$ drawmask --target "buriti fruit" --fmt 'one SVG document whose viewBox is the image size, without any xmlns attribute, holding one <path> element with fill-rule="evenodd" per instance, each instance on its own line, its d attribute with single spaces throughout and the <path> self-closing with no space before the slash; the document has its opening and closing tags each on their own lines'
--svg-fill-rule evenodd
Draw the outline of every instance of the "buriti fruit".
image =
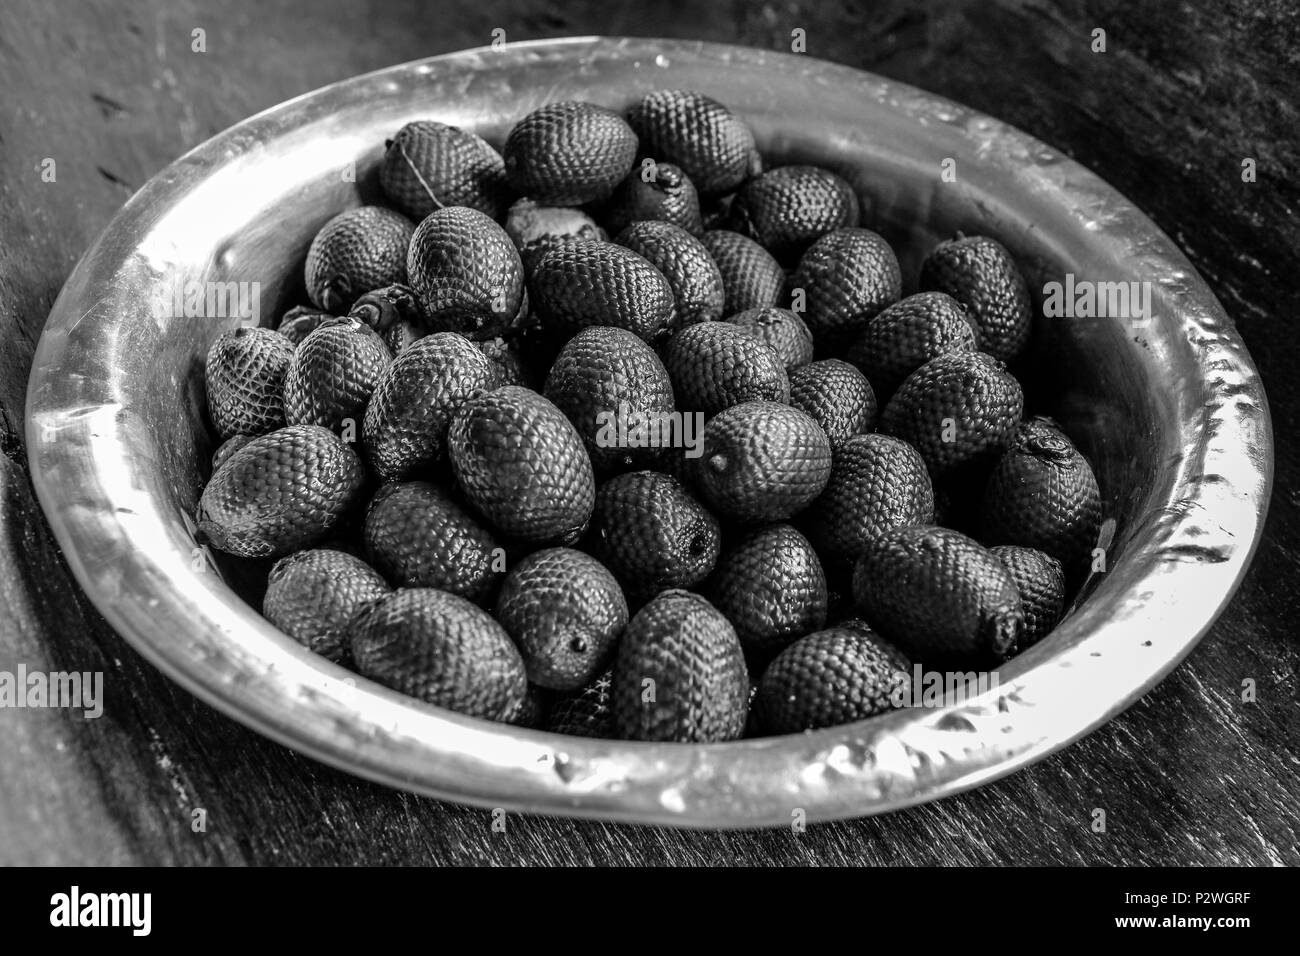
<svg viewBox="0 0 1300 956">
<path fill-rule="evenodd" d="M 251 562 L 235 569 L 254 591 L 266 579 L 264 615 L 307 649 L 423 702 L 523 728 L 607 738 L 700 744 L 831 727 L 915 702 L 913 668 L 987 669 L 1045 639 L 1074 606 L 1108 506 L 1126 493 L 1108 486 L 1049 410 L 1075 415 L 1080 403 L 1048 394 L 1050 368 L 1027 394 L 1017 379 L 1035 319 L 1027 286 L 1010 251 L 993 236 L 960 237 L 928 249 L 909 244 L 894 186 L 849 165 L 836 171 L 807 163 L 815 149 L 762 124 L 777 149 L 764 158 L 744 116 L 694 90 L 650 90 L 631 102 L 542 102 L 507 126 L 478 131 L 424 118 L 397 129 L 349 210 L 320 209 L 321 226 L 302 265 L 301 302 L 277 301 L 278 328 L 233 329 L 214 338 L 204 368 L 213 468 L 199 499 L 196 540 Z M 937 212 L 912 232 L 946 228 Z"/>
</svg>

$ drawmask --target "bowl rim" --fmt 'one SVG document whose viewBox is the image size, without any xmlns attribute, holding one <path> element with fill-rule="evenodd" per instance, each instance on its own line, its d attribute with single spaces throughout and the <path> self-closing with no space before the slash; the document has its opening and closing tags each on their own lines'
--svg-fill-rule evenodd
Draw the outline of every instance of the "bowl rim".
<svg viewBox="0 0 1300 956">
<path fill-rule="evenodd" d="M 206 703 L 292 749 L 371 780 L 443 799 L 516 811 L 707 828 L 758 827 L 875 814 L 960 792 L 1015 771 L 1089 733 L 1144 694 L 1188 654 L 1232 597 L 1260 541 L 1272 481 L 1273 451 L 1267 403 L 1257 371 L 1221 306 L 1184 256 L 1156 226 L 1100 178 L 1025 133 L 941 97 L 855 69 L 797 55 L 693 41 L 632 38 L 573 37 L 478 48 L 417 60 L 340 81 L 273 106 L 200 144 L 150 179 L 115 216 L 79 262 L 53 306 L 33 361 L 27 398 L 26 439 L 33 483 L 52 530 L 84 592 L 119 634 L 155 666 Z M 110 369 L 69 344 L 103 300 L 99 292 L 132 252 L 118 241 L 194 181 L 244 153 L 263 131 L 286 128 L 338 97 L 416 73 L 426 78 L 541 57 L 585 61 L 604 56 L 703 60 L 797 71 L 822 83 L 851 84 L 914 121 L 976 125 L 980 136 L 1043 160 L 1023 174 L 1082 216 L 1078 193 L 1125 213 L 1117 219 L 1169 272 L 1159 280 L 1202 358 L 1195 380 L 1207 399 L 1199 414 L 1183 413 L 1177 424 L 1189 456 L 1174 489 L 1182 512 L 1143 531 L 1101 586 L 1127 599 L 1119 609 L 1087 600 L 1059 628 L 1051 647 L 1033 647 L 1006 668 L 1012 680 L 957 705 L 891 712 L 867 721 L 791 736 L 697 745 L 592 740 L 492 724 L 420 704 L 314 656 L 278 632 L 219 580 L 214 585 L 165 565 L 182 553 L 174 540 L 148 551 L 137 546 L 150 514 L 124 515 L 122 500 L 98 482 L 109 467 L 132 474 L 150 464 L 115 395 Z M 1189 584 L 1173 585 L 1174 568 L 1197 582 L 1198 602 L 1176 635 L 1160 634 L 1161 614 L 1177 607 Z M 1101 700 L 1071 689 L 1099 673 L 1102 660 L 1110 668 Z M 191 589 L 173 592 L 145 586 L 180 580 Z M 1230 522 L 1206 521 L 1231 506 Z"/>
</svg>

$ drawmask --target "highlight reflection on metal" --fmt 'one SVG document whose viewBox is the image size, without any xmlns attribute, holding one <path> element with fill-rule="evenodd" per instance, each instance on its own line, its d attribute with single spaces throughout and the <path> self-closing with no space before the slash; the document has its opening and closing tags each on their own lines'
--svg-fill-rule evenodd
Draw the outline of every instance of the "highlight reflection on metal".
<svg viewBox="0 0 1300 956">
<path fill-rule="evenodd" d="M 1161 679 L 1193 646 L 1233 594 L 1258 543 L 1270 489 L 1272 458 L 1268 409 L 1256 370 L 1219 304 L 1179 250 L 1123 196 L 1065 157 L 1011 127 L 919 90 L 802 56 L 675 41 L 582 38 L 471 51 L 408 64 L 336 84 L 253 117 L 200 146 L 157 175 L 121 211 L 67 280 L 40 341 L 28 392 L 27 440 L 36 490 L 73 571 L 102 614 L 148 659 L 203 700 L 297 750 L 386 784 L 483 806 L 705 827 L 789 824 L 796 807 L 812 820 L 870 814 L 946 795 L 1006 774 L 1069 743 L 1113 716 Z M 1034 289 L 1071 271 L 1081 280 L 1151 282 L 1155 317 L 1144 329 L 1116 319 L 1045 320 L 1034 363 L 1063 394 L 1052 408 L 1095 462 L 1115 531 L 1105 572 L 1052 637 L 1002 668 L 998 687 L 975 699 L 939 709 L 900 710 L 869 721 L 802 735 L 715 745 L 656 745 L 562 737 L 465 718 L 413 702 L 311 655 L 274 629 L 195 555 L 191 519 L 212 444 L 203 427 L 201 366 L 208 342 L 240 319 L 177 317 L 151 304 L 183 281 L 259 282 L 264 322 L 289 303 L 298 266 L 317 227 L 336 212 L 373 196 L 373 172 L 385 139 L 410 119 L 433 118 L 478 130 L 498 144 L 514 120 L 546 100 L 591 99 L 620 109 L 645 90 L 666 86 L 702 89 L 749 119 L 767 153 L 781 161 L 816 161 L 844 170 L 864 194 L 864 218 L 899 246 L 906 276 L 915 277 L 919 254 L 958 227 L 996 234 L 1022 258 Z M 957 182 L 940 182 L 940 163 L 955 159 Z M 359 186 L 342 174 L 355 161 Z"/>
</svg>

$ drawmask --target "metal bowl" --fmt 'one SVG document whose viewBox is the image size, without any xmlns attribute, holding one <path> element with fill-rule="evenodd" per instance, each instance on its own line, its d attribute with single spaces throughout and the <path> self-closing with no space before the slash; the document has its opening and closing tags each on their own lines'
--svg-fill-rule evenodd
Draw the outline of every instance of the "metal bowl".
<svg viewBox="0 0 1300 956">
<path fill-rule="evenodd" d="M 1174 244 L 1113 188 L 1051 148 L 991 118 L 913 88 L 810 58 L 720 45 L 637 39 L 582 38 L 468 51 L 382 70 L 299 97 L 233 127 L 171 164 L 131 199 L 73 271 L 53 309 L 36 353 L 28 397 L 27 438 L 35 488 L 71 567 L 93 602 L 122 635 L 161 670 L 210 704 L 292 748 L 362 776 L 440 798 L 505 809 L 704 827 L 747 827 L 872 814 L 952 794 L 1009 773 L 1064 746 L 1116 715 L 1168 673 L 1204 634 L 1236 589 L 1260 537 L 1273 471 L 1268 411 L 1257 371 L 1219 303 Z M 1051 638 L 1003 666 L 998 687 L 958 705 L 897 711 L 860 723 L 800 735 L 713 745 L 663 745 L 570 738 L 480 721 L 419 704 L 315 657 L 270 626 L 196 550 L 191 520 L 212 446 L 204 424 L 201 369 L 208 342 L 240 318 L 187 317 L 172 293 L 180 282 L 256 282 L 267 321 L 293 300 L 306 247 L 324 220 L 369 196 L 384 140 L 408 120 L 431 117 L 477 130 L 498 144 L 515 119 L 547 100 L 588 99 L 620 109 L 644 91 L 663 86 L 702 89 L 744 115 L 772 159 L 824 163 L 848 174 L 863 195 L 864 219 L 897 244 L 908 277 L 931 244 L 959 228 L 996 234 L 1020 258 L 1035 290 L 1051 279 L 1151 282 L 1153 318 L 1144 328 L 1116 319 L 1042 319 L 1034 364 L 1053 385 L 1051 408 L 1094 462 L 1105 500 L 1107 565 Z M 955 183 L 940 176 L 944 159 L 955 160 Z"/>
</svg>

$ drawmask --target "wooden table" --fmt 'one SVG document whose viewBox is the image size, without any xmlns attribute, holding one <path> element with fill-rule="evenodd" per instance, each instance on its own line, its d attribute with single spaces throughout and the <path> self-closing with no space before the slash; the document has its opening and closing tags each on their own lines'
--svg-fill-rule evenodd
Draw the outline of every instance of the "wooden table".
<svg viewBox="0 0 1300 956">
<path fill-rule="evenodd" d="M 7 1 L 0 11 L 0 614 L 0 670 L 104 670 L 108 704 L 98 721 L 55 710 L 0 710 L 0 862 L 77 863 L 1291 863 L 1300 862 L 1300 721 L 1297 709 L 1297 622 L 1300 618 L 1300 454 L 1294 441 L 1300 414 L 1300 295 L 1299 12 L 1282 2 L 1209 4 L 1080 2 L 947 5 L 883 2 L 859 13 L 810 2 L 706 4 L 634 0 L 422 2 L 85 2 Z M 34 346 L 54 297 L 82 251 L 135 189 L 182 151 L 255 111 L 329 82 L 389 64 L 489 42 L 496 27 L 510 40 L 590 33 L 690 36 L 788 50 L 792 29 L 806 30 L 807 52 L 930 88 L 1015 124 L 1087 163 L 1140 205 L 1185 249 L 1236 321 L 1265 377 L 1277 429 L 1277 478 L 1266 540 L 1236 601 L 1185 664 L 1127 713 L 1060 755 L 967 795 L 880 818 L 813 827 L 806 832 L 699 833 L 519 817 L 494 834 L 489 814 L 392 791 L 326 768 L 268 741 L 196 701 L 147 665 L 102 621 L 72 580 L 32 493 L 22 439 L 24 394 Z M 1258 701 L 1243 704 L 1239 691 L 1248 676 L 1257 682 Z M 207 832 L 191 831 L 192 809 L 207 810 Z M 1257 183 L 1241 182 L 1245 157 L 1257 160 Z M 1092 810 L 1107 810 L 1106 833 L 1092 832 Z M 1106 53 L 1091 51 L 1094 28 L 1106 30 Z M 56 181 L 42 181 L 46 158 L 55 160 Z M 195 29 L 205 30 L 206 52 L 193 51 Z"/>
</svg>

